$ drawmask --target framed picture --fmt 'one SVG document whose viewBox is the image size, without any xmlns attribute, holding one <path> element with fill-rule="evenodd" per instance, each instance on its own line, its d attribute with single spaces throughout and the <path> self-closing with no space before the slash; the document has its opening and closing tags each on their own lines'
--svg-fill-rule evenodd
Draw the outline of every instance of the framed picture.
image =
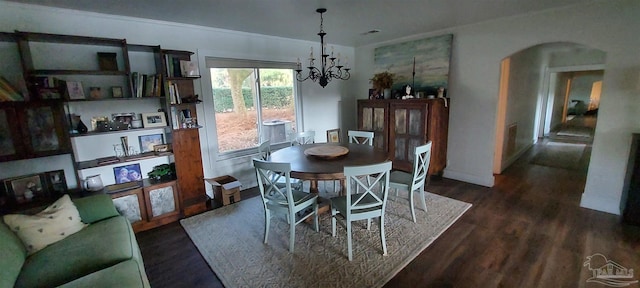
<svg viewBox="0 0 640 288">
<path fill-rule="evenodd" d="M 164 112 L 157 112 L 153 113 L 142 113 L 142 117 L 143 125 L 145 128 L 154 127 L 160 127 L 167 126 L 166 120 Z"/>
<path fill-rule="evenodd" d="M 67 190 L 66 178 L 65 177 L 64 170 L 58 170 L 54 171 L 44 172 L 47 185 L 49 193 L 59 196 L 65 194 Z"/>
<path fill-rule="evenodd" d="M 98 99 L 102 98 L 102 92 L 101 87 L 90 87 L 90 97 L 93 99 Z"/>
<path fill-rule="evenodd" d="M 327 130 L 327 142 L 330 143 L 339 143 L 340 141 L 340 128 L 336 129 Z"/>
<path fill-rule="evenodd" d="M 140 150 L 141 153 L 152 152 L 154 152 L 154 146 L 164 144 L 163 138 L 163 134 L 152 134 L 150 135 L 145 135 L 139 136 Z"/>
<path fill-rule="evenodd" d="M 140 164 L 136 163 L 137 164 L 132 164 L 121 166 L 115 167 L 113 168 L 115 180 L 116 180 L 116 184 L 127 183 L 125 182 L 142 181 L 142 176 L 140 168 Z"/>
<path fill-rule="evenodd" d="M 10 191 L 10 195 L 14 201 L 20 204 L 30 202 L 40 198 L 44 198 L 46 195 L 46 190 L 42 180 L 41 175 L 37 174 L 19 177 L 6 180 L 5 185 Z"/>
<path fill-rule="evenodd" d="M 66 82 L 68 98 L 71 100 L 78 100 L 85 99 L 85 96 L 83 88 L 81 82 L 75 81 L 68 81 Z"/>
<path fill-rule="evenodd" d="M 53 151 L 60 148 L 60 140 L 56 132 L 56 125 L 52 108 L 47 106 L 30 108 L 26 109 L 28 131 L 30 136 L 32 149 L 37 152 Z"/>
<path fill-rule="evenodd" d="M 113 86 L 112 88 L 111 86 L 112 92 L 112 97 L 115 98 L 123 98 L 123 91 L 121 86 Z"/>
<path fill-rule="evenodd" d="M 153 151 L 156 153 L 168 152 L 170 149 L 168 144 L 161 144 L 153 146 Z"/>
<path fill-rule="evenodd" d="M 107 71 L 118 71 L 117 58 L 117 53 L 105 52 L 99 52 L 97 53 L 100 70 Z"/>
<path fill-rule="evenodd" d="M 127 113 L 116 113 L 112 114 L 112 121 L 117 122 L 119 122 L 127 125 L 127 127 L 130 127 L 133 120 L 137 120 L 139 115 L 133 112 L 129 112 Z"/>
</svg>

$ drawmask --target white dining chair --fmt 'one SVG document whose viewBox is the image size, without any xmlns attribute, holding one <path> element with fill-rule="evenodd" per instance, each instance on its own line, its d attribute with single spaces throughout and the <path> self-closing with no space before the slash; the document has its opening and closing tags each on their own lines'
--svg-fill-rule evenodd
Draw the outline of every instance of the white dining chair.
<svg viewBox="0 0 640 288">
<path fill-rule="evenodd" d="M 266 161 L 270 161 L 271 150 L 270 141 L 271 140 L 265 140 L 259 144 L 258 149 L 259 159 L 262 160 Z M 303 189 L 303 181 L 299 179 L 293 178 L 291 178 L 291 185 L 294 189 L 301 190 Z M 285 182 L 284 184 L 285 179 L 284 178 L 280 178 L 278 184 L 278 185 L 283 186 L 284 186 Z"/>
<path fill-rule="evenodd" d="M 385 209 L 388 196 L 389 184 L 389 177 L 392 164 L 389 160 L 384 162 L 376 164 L 359 166 L 350 166 L 344 167 L 344 173 L 346 180 L 346 193 L 344 196 L 334 197 L 330 199 L 331 203 L 332 236 L 336 237 L 336 224 L 339 223 L 345 227 L 347 232 L 347 242 L 348 258 L 351 262 L 353 258 L 352 247 L 352 221 L 367 220 L 367 231 L 370 227 L 371 219 L 375 218 L 379 219 L 379 225 L 381 244 L 383 251 L 383 255 L 387 255 L 384 227 Z M 364 192 L 360 193 L 351 193 L 358 190 L 353 187 L 358 187 Z M 342 215 L 343 221 L 337 222 L 338 214 Z M 367 179 L 364 182 L 362 178 Z"/>
<path fill-rule="evenodd" d="M 402 171 L 393 171 L 390 175 L 390 188 L 395 190 L 397 200 L 398 194 L 398 190 L 402 189 L 408 191 L 408 194 L 413 223 L 416 222 L 414 203 L 414 195 L 415 193 L 419 194 L 420 201 L 423 209 L 426 213 L 427 210 L 424 189 L 426 179 L 428 175 L 429 166 L 431 155 L 432 142 L 430 141 L 424 145 L 416 147 L 414 152 L 413 171 L 413 175 Z"/>
<path fill-rule="evenodd" d="M 367 144 L 373 147 L 374 132 L 366 131 L 349 130 L 348 133 L 349 143 L 363 144 Z"/>
<path fill-rule="evenodd" d="M 295 237 L 295 231 L 296 225 L 304 221 L 309 217 L 313 217 L 315 231 L 319 233 L 318 218 L 318 207 L 317 194 L 307 193 L 297 189 L 292 189 L 290 176 L 291 168 L 290 163 L 283 163 L 271 162 L 258 159 L 253 159 L 253 164 L 255 168 L 259 188 L 265 211 L 265 219 L 264 242 L 267 245 L 271 217 L 272 212 L 285 214 L 289 223 L 290 235 L 289 251 L 294 253 Z M 281 178 L 285 179 L 284 188 L 278 184 Z"/>
<path fill-rule="evenodd" d="M 297 145 L 307 144 L 311 144 L 315 143 L 315 131 L 311 130 L 307 131 L 297 133 L 293 133 L 291 139 L 291 144 L 292 146 Z"/>
</svg>

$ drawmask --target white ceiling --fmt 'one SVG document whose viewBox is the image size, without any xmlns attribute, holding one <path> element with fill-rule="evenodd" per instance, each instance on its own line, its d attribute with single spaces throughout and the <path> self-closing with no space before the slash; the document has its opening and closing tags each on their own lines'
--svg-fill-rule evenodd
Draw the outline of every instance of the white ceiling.
<svg viewBox="0 0 640 288">
<path fill-rule="evenodd" d="M 327 34 L 327 43 L 355 47 L 423 33 L 505 17 L 568 6 L 583 4 L 599 0 L 395 0 L 248 0 L 104 0 L 100 1 L 82 0 L 7 0 L 9 1 L 136 17 L 199 25 L 311 41 L 319 41 L 318 33 L 320 20 L 316 8 L 324 8 L 328 10 L 324 15 L 324 29 Z M 379 33 L 364 35 L 368 30 L 379 29 Z"/>
</svg>

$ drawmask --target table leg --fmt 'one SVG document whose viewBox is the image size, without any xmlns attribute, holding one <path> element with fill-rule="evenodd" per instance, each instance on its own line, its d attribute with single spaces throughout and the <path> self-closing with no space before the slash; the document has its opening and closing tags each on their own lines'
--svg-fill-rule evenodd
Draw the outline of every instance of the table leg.
<svg viewBox="0 0 640 288">
<path fill-rule="evenodd" d="M 310 180 L 310 193 L 313 193 L 318 194 L 319 192 L 318 185 L 318 181 L 316 180 Z"/>
</svg>

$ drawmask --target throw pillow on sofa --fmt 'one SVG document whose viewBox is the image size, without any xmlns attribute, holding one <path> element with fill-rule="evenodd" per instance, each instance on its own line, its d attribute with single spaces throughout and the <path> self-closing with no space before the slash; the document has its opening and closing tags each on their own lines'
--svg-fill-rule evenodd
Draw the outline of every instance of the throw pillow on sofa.
<svg viewBox="0 0 640 288">
<path fill-rule="evenodd" d="M 28 254 L 30 255 L 38 251 L 79 231 L 86 226 L 81 220 L 78 210 L 67 194 L 59 199 L 41 212 L 35 215 L 28 215 L 10 214 L 3 217 L 4 221 L 7 225 L 22 241 L 27 249 Z"/>
</svg>

